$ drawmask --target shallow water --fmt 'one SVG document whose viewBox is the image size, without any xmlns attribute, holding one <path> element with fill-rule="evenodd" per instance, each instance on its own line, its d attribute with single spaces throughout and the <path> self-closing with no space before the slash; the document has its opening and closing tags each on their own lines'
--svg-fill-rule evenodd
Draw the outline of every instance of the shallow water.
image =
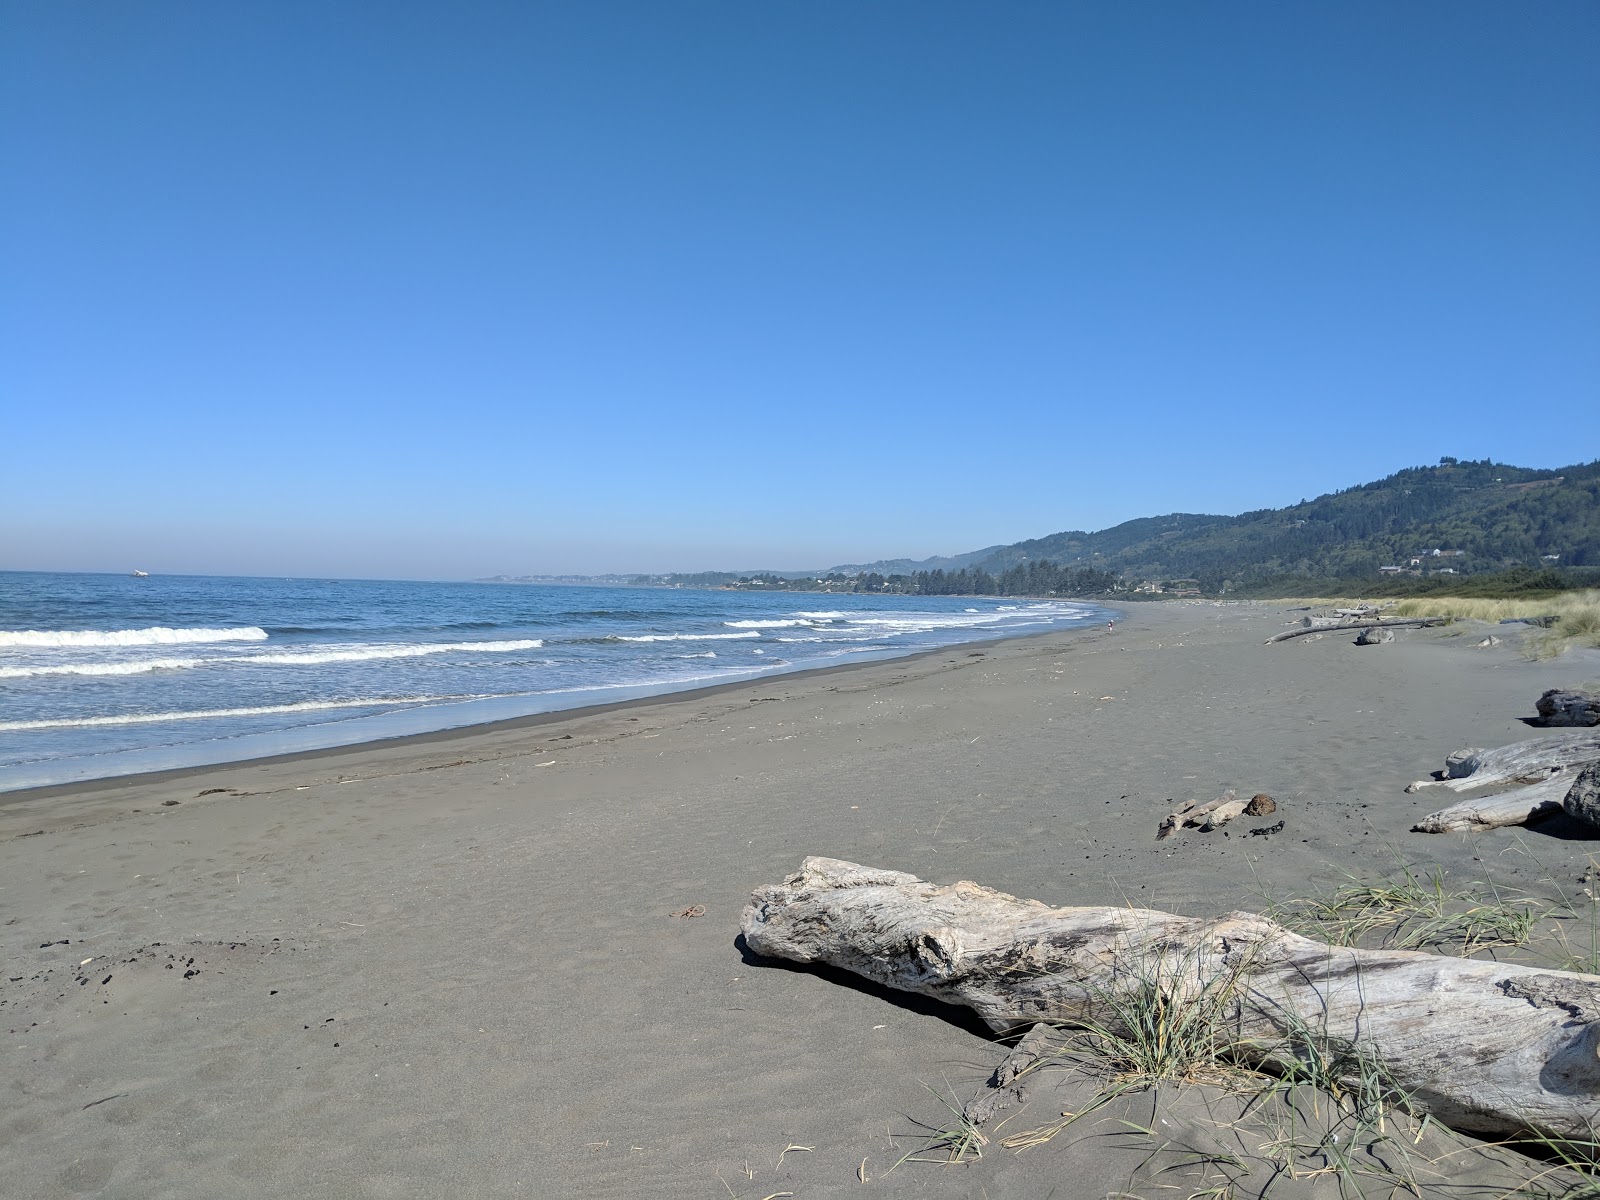
<svg viewBox="0 0 1600 1200">
<path fill-rule="evenodd" d="M 963 642 L 1097 623 L 1106 612 L 1086 602 L 674 589 L 200 577 L 135 577 L 77 574 L 0 573 L 0 790 L 359 742 L 862 659 L 908 654 Z"/>
</svg>

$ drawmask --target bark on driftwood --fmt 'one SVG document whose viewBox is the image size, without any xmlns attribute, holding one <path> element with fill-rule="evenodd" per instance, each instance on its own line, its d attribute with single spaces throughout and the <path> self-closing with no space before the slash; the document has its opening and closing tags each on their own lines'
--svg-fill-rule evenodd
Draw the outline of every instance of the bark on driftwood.
<svg viewBox="0 0 1600 1200">
<path fill-rule="evenodd" d="M 1466 800 L 1423 817 L 1412 827 L 1412 831 L 1430 833 L 1475 832 L 1521 825 L 1562 812 L 1564 799 L 1574 780 L 1574 773 L 1568 769 L 1559 769 L 1546 780 L 1489 796 Z"/>
<path fill-rule="evenodd" d="M 1443 788 L 1458 792 L 1478 791 L 1490 787 L 1504 787 L 1541 781 L 1557 769 L 1600 759 L 1600 730 L 1575 733 L 1553 734 L 1486 751 L 1476 752 L 1463 760 L 1452 754 L 1446 769 L 1447 779 L 1419 780 L 1406 787 L 1408 793 L 1429 788 Z"/>
<path fill-rule="evenodd" d="M 1590 827 L 1600 836 L 1600 761 L 1589 765 L 1582 770 L 1567 791 L 1564 800 L 1564 808 L 1568 815 Z"/>
<path fill-rule="evenodd" d="M 1600 977 L 1412 952 L 1339 948 L 1311 941 L 1251 913 L 1203 920 L 1128 908 L 1052 908 L 967 882 L 938 887 L 908 874 L 814 856 L 784 883 L 758 889 L 742 917 L 747 944 L 760 955 L 840 966 L 887 986 L 971 1007 L 995 1030 L 1009 1031 L 1042 1021 L 1111 1025 L 1119 1022 L 1115 1003 L 1156 987 L 1168 1003 L 1209 995 L 1223 1004 L 1230 1034 L 1244 1040 L 1243 1055 L 1268 1065 L 1294 1058 L 1296 1037 L 1308 1029 L 1335 1041 L 1372 1047 L 1396 1082 L 1441 1121 L 1468 1131 L 1507 1134 L 1529 1129 L 1565 1139 L 1590 1137 L 1600 1108 Z"/>
<path fill-rule="evenodd" d="M 1452 619 L 1445 617 L 1397 619 L 1379 621 L 1342 621 L 1284 632 L 1267 639 L 1264 644 L 1270 644 L 1312 634 L 1336 632 L 1343 629 L 1358 630 L 1412 626 L 1423 627 L 1447 624 Z"/>
</svg>

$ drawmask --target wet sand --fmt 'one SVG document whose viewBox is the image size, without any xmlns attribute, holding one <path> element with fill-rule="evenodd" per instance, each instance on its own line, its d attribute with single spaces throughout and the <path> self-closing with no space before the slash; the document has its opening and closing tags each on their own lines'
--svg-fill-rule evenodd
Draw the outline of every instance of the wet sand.
<svg viewBox="0 0 1600 1200">
<path fill-rule="evenodd" d="M 951 1168 L 898 1160 L 917 1147 L 916 1124 L 949 1120 L 934 1092 L 961 1100 L 978 1089 L 1005 1049 L 965 1014 L 834 975 L 753 961 L 735 942 L 749 892 L 818 853 L 950 880 L 965 878 L 1059 905 L 1117 902 L 1209 915 L 1411 860 L 1529 894 L 1545 894 L 1600 850 L 1561 822 L 1473 839 L 1406 832 L 1445 799 L 1402 792 L 1459 747 L 1518 741 L 1541 690 L 1600 678 L 1594 654 L 1538 664 L 1455 631 L 1402 631 L 1394 644 L 1356 649 L 1347 634 L 1262 646 L 1291 617 L 1275 605 L 1135 605 L 1116 629 L 1057 633 L 519 723 L 284 759 L 0 797 L 0 1193 L 28 1196 L 772 1196 L 1101 1196 L 1125 1186 L 1146 1154 L 1091 1137 Z M 1276 796 L 1283 832 L 1252 839 L 1247 818 L 1223 833 L 1153 840 L 1171 800 L 1230 788 Z"/>
</svg>

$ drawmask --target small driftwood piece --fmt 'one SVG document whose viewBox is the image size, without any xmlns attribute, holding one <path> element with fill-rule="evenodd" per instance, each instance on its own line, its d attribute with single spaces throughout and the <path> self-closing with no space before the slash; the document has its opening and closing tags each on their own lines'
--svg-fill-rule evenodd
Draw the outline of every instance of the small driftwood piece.
<svg viewBox="0 0 1600 1200">
<path fill-rule="evenodd" d="M 1315 633 L 1328 633 L 1343 630 L 1361 630 L 1377 628 L 1392 628 L 1413 626 L 1424 627 L 1446 624 L 1452 619 L 1444 616 L 1424 618 L 1392 619 L 1375 622 L 1371 620 L 1344 621 L 1282 632 L 1266 640 L 1265 644 L 1271 644 Z"/>
<path fill-rule="evenodd" d="M 1405 789 L 1409 793 L 1429 788 L 1442 788 L 1463 793 L 1478 790 L 1539 782 L 1558 769 L 1600 759 L 1600 729 L 1589 731 L 1548 735 L 1491 750 L 1455 753 L 1448 758 L 1443 778 L 1414 781 Z"/>
<path fill-rule="evenodd" d="M 1164 818 L 1157 830 L 1157 840 L 1168 837 L 1176 829 L 1182 827 L 1201 827 L 1213 814 L 1237 804 L 1234 791 L 1230 788 L 1217 798 L 1204 803 L 1191 799 Z M 1230 819 L 1244 810 L 1241 803 L 1237 809 L 1222 820 Z M 1215 826 L 1205 826 L 1209 829 Z"/>
<path fill-rule="evenodd" d="M 1587 727 L 1600 725 L 1600 694 L 1580 690 L 1550 689 L 1543 693 L 1536 703 L 1537 724 L 1552 727 Z"/>
<path fill-rule="evenodd" d="M 812 856 L 785 883 L 758 888 L 741 919 L 748 947 L 763 956 L 842 967 L 883 985 L 973 1008 L 995 1031 L 1012 1031 L 1041 1022 L 1117 1027 L 1127 1006 L 1147 996 L 1165 1005 L 1211 999 L 1240 1058 L 1268 1067 L 1293 1061 L 1307 1034 L 1374 1052 L 1395 1084 L 1444 1123 L 1478 1133 L 1513 1134 L 1530 1129 L 1556 1138 L 1590 1138 L 1600 1109 L 1600 977 L 1416 952 L 1335 947 L 1300 937 L 1257 915 L 1236 912 L 1212 920 L 1118 907 L 1054 908 L 968 882 L 939 886 L 900 872 Z"/>
<path fill-rule="evenodd" d="M 1574 775 L 1569 769 L 1559 769 L 1547 779 L 1494 795 L 1466 800 L 1423 817 L 1412 827 L 1412 831 L 1430 833 L 1475 832 L 1526 824 L 1562 812 L 1565 796 L 1573 783 Z"/>
<path fill-rule="evenodd" d="M 1241 815 L 1262 816 L 1276 811 L 1276 804 L 1271 796 L 1259 792 L 1247 801 L 1236 799 L 1234 790 L 1229 789 L 1221 796 L 1204 804 L 1192 799 L 1169 815 L 1161 822 L 1156 835 L 1158 840 L 1168 837 L 1175 829 L 1191 827 L 1208 833 Z"/>
</svg>

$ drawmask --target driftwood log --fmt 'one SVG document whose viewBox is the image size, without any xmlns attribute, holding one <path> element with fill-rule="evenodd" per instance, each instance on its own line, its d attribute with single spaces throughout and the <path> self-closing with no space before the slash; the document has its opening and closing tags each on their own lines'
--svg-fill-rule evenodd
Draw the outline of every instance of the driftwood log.
<svg viewBox="0 0 1600 1200">
<path fill-rule="evenodd" d="M 1362 630 L 1376 628 L 1391 628 L 1412 626 L 1421 627 L 1435 626 L 1448 623 L 1452 618 L 1444 617 L 1396 619 L 1378 621 L 1367 620 L 1349 621 L 1340 621 L 1282 632 L 1266 640 L 1265 644 L 1271 644 L 1311 634 L 1336 632 L 1340 630 Z"/>
<path fill-rule="evenodd" d="M 1569 816 L 1591 827 L 1596 834 L 1600 836 L 1600 761 L 1589 765 L 1579 772 L 1564 798 L 1564 809 Z"/>
<path fill-rule="evenodd" d="M 1541 782 L 1521 786 L 1503 793 L 1466 800 L 1423 817 L 1412 827 L 1412 831 L 1431 833 L 1474 832 L 1527 824 L 1562 812 L 1566 796 L 1574 781 L 1574 772 L 1563 767 Z"/>
<path fill-rule="evenodd" d="M 1544 726 L 1567 726 L 1586 727 L 1600 725 L 1600 694 L 1580 690 L 1550 689 L 1543 693 L 1536 703 L 1537 719 L 1535 723 Z"/>
<path fill-rule="evenodd" d="M 1486 751 L 1458 752 L 1448 759 L 1443 779 L 1417 780 L 1405 789 L 1409 793 L 1430 788 L 1443 788 L 1458 792 L 1480 791 L 1487 788 L 1539 782 L 1558 769 L 1600 759 L 1600 729 L 1589 731 L 1549 735 Z"/>
<path fill-rule="evenodd" d="M 1529 1130 L 1560 1138 L 1591 1138 L 1600 1108 L 1600 977 L 1420 953 L 1335 947 L 1300 937 L 1259 916 L 1240 912 L 1205 920 L 1125 907 L 1053 908 L 968 882 L 939 886 L 904 873 L 813 856 L 785 883 L 758 888 L 741 917 L 745 941 L 760 955 L 842 967 L 886 986 L 973 1008 L 996 1031 L 1013 1031 L 1041 1021 L 1109 1026 L 1119 1023 L 1117 1004 L 1155 989 L 1166 1003 L 1210 996 L 1219 1002 L 1242 1057 L 1268 1067 L 1293 1059 L 1306 1031 L 1375 1052 L 1396 1084 L 1446 1124 L 1472 1132 L 1508 1134 Z"/>
</svg>

